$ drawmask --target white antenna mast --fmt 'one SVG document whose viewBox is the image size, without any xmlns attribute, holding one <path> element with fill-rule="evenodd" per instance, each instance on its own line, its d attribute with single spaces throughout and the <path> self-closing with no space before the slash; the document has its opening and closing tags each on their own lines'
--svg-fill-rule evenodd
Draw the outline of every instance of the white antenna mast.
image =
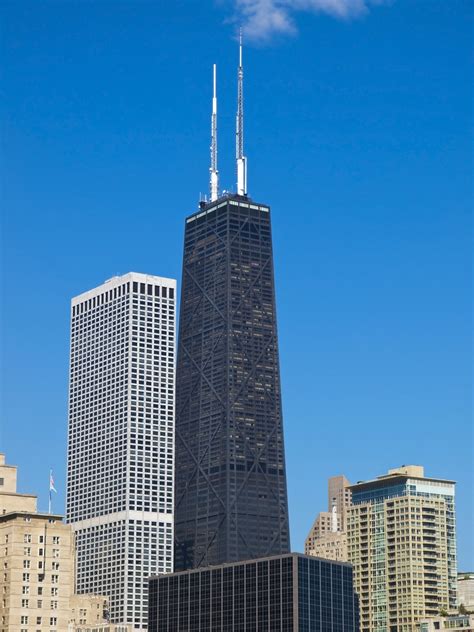
<svg viewBox="0 0 474 632">
<path fill-rule="evenodd" d="M 238 102 L 236 120 L 236 152 L 237 174 L 237 194 L 243 196 L 247 195 L 247 160 L 243 153 L 243 76 L 242 53 L 242 29 L 240 29 L 239 42 L 239 56 L 238 79 L 238 93 L 237 98 Z"/>
<path fill-rule="evenodd" d="M 212 202 L 218 199 L 219 191 L 219 181 L 217 165 L 217 107 L 216 84 L 216 63 L 213 66 L 213 95 L 212 104 L 211 127 L 211 138 L 210 155 L 211 159 L 210 172 L 210 201 Z"/>
</svg>

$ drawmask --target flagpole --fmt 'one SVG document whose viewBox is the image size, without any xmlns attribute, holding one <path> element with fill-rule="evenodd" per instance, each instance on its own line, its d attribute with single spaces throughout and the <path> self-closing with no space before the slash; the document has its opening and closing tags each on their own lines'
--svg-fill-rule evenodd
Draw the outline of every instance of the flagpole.
<svg viewBox="0 0 474 632">
<path fill-rule="evenodd" d="M 50 470 L 49 481 L 49 496 L 48 509 L 48 513 L 51 514 L 52 497 L 51 490 L 51 484 L 52 470 Z"/>
</svg>

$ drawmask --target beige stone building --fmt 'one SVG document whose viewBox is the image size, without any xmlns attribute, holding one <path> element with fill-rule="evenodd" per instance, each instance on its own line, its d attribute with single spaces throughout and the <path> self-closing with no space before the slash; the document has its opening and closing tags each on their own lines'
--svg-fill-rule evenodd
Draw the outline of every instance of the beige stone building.
<svg viewBox="0 0 474 632">
<path fill-rule="evenodd" d="M 124 624 L 103 623 L 100 624 L 89 626 L 90 625 L 75 627 L 69 632 L 131 632 L 131 626 Z"/>
<path fill-rule="evenodd" d="M 0 455 L 0 632 L 64 632 L 75 629 L 79 624 L 92 625 L 105 623 L 104 614 L 106 607 L 103 597 L 91 595 L 74 595 L 74 537 L 71 527 L 63 522 L 61 515 L 37 512 L 37 496 L 17 493 L 17 467 L 6 465 L 4 454 Z"/>
<path fill-rule="evenodd" d="M 101 624 L 105 624 L 104 616 L 108 609 L 108 600 L 103 596 L 85 594 L 87 595 L 73 594 L 70 599 L 70 623 L 74 630 L 82 629 L 82 626 L 89 627 L 99 626 Z"/>
<path fill-rule="evenodd" d="M 327 533 L 314 541 L 312 547 L 307 554 L 313 556 L 336 561 L 343 562 L 347 561 L 348 554 L 347 541 L 347 533 L 342 531 L 334 533 Z"/>
<path fill-rule="evenodd" d="M 463 606 L 469 611 L 474 612 L 474 573 L 464 572 L 459 572 L 457 578 L 458 600 L 458 605 Z"/>
<path fill-rule="evenodd" d="M 336 507 L 336 511 L 340 519 L 340 530 L 344 531 L 346 527 L 345 520 L 347 510 L 351 505 L 352 491 L 351 493 L 350 483 L 346 477 L 342 475 L 329 478 L 328 483 L 328 512 L 332 512 L 334 507 Z"/>
<path fill-rule="evenodd" d="M 348 557 L 354 568 L 355 588 L 359 596 L 360 632 L 418 632 L 421 619 L 436 617 L 443 608 L 447 611 L 456 607 L 456 557 L 454 495 L 455 482 L 425 477 L 421 466 L 403 466 L 371 481 L 358 483 L 352 486 L 352 505 L 347 512 Z"/>
<path fill-rule="evenodd" d="M 421 620 L 418 628 L 419 632 L 436 632 L 442 630 L 448 630 L 451 632 L 474 632 L 474 615 L 464 615 L 456 613 L 457 614 L 449 614 L 446 616 L 441 616 L 429 619 Z"/>
<path fill-rule="evenodd" d="M 343 476 L 336 476 L 329 479 L 328 484 L 328 511 L 320 512 L 316 518 L 305 541 L 305 554 L 338 561 L 347 561 L 347 537 L 345 531 L 346 514 L 351 502 L 350 482 Z"/>
</svg>

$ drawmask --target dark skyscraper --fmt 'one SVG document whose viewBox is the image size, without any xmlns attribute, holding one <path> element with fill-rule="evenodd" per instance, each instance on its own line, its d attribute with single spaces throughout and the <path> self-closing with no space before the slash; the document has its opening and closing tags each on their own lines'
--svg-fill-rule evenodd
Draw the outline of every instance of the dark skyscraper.
<svg viewBox="0 0 474 632">
<path fill-rule="evenodd" d="M 206 205 L 186 219 L 177 372 L 175 569 L 180 570 L 289 552 L 289 533 L 274 284 L 270 211 L 268 206 L 254 203 L 246 196 L 228 195 Z"/>
</svg>

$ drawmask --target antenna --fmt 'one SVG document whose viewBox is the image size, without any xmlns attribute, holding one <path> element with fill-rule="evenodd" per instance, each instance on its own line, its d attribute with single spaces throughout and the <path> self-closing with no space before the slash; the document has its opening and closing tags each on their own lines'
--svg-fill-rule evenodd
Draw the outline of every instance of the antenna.
<svg viewBox="0 0 474 632">
<path fill-rule="evenodd" d="M 211 160 L 210 169 L 210 201 L 212 202 L 218 199 L 219 191 L 219 181 L 217 165 L 217 107 L 216 84 L 216 63 L 213 66 L 213 93 L 212 104 L 211 127 L 211 137 L 210 156 Z"/>
<path fill-rule="evenodd" d="M 238 79 L 238 84 L 236 126 L 236 154 L 237 176 L 237 195 L 247 196 L 247 160 L 243 153 L 243 76 L 242 53 L 242 29 L 240 29 L 239 38 L 239 56 Z"/>
</svg>

